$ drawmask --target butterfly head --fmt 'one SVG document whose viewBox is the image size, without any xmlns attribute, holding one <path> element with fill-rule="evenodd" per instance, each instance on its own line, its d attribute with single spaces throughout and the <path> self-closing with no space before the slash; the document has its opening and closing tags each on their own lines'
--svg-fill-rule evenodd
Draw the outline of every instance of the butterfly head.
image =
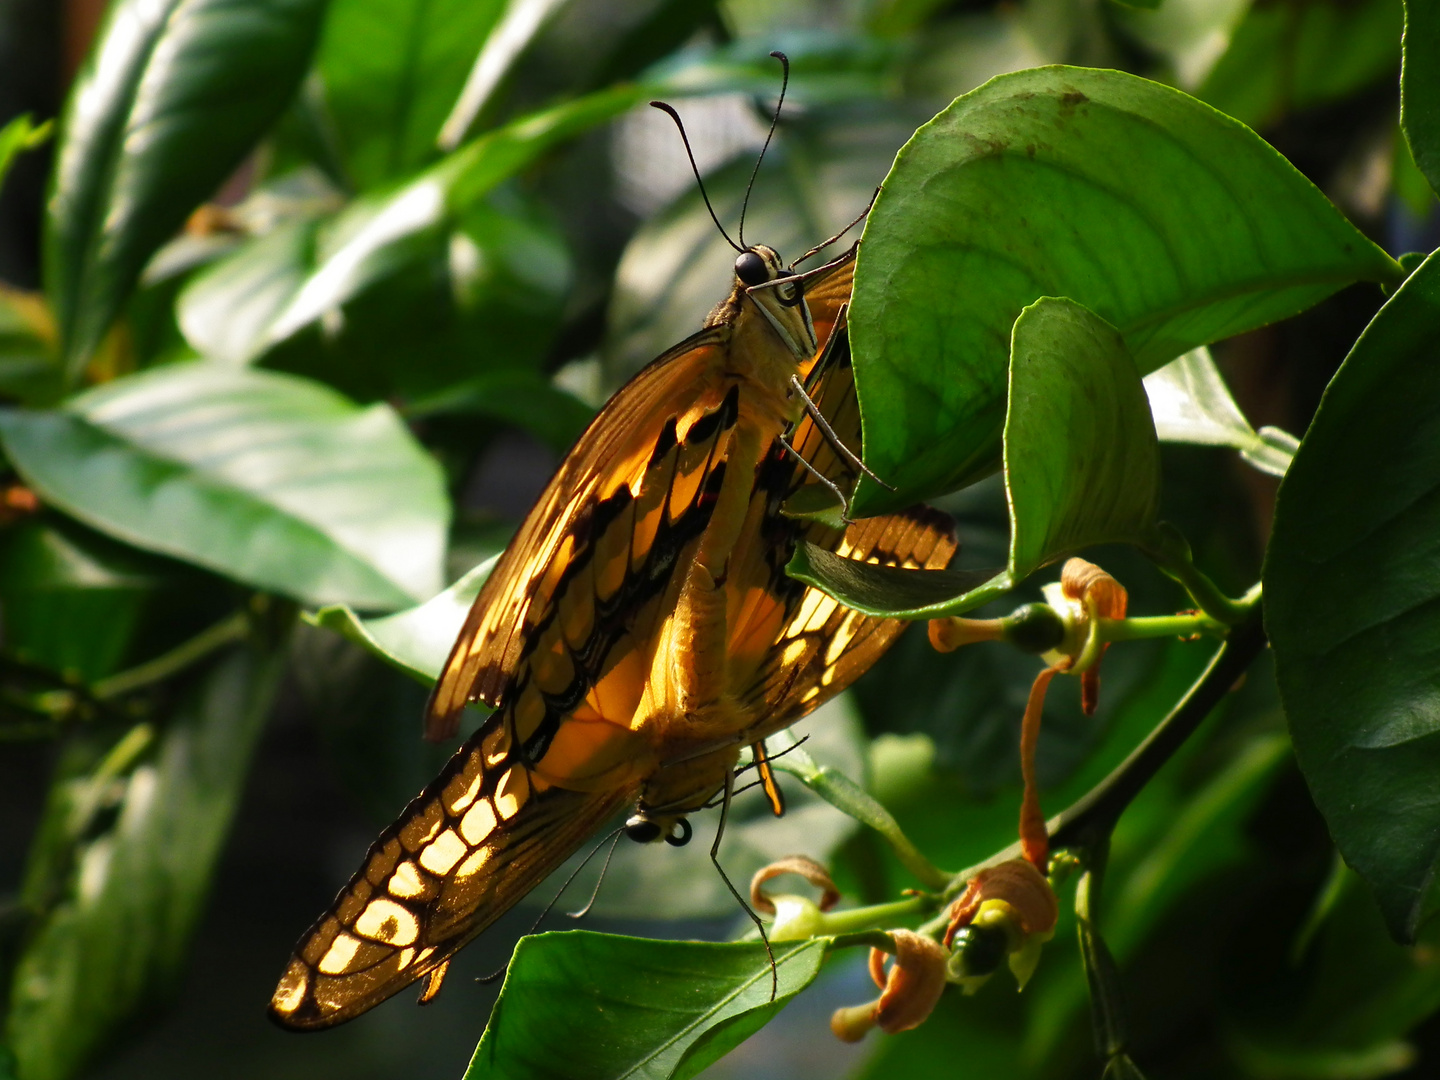
<svg viewBox="0 0 1440 1080">
<path fill-rule="evenodd" d="M 741 251 L 734 263 L 736 295 L 748 295 L 796 358 L 807 359 L 815 354 L 817 345 L 810 313 L 804 299 L 802 276 L 787 269 L 777 252 L 765 245 L 754 245 Z"/>
</svg>

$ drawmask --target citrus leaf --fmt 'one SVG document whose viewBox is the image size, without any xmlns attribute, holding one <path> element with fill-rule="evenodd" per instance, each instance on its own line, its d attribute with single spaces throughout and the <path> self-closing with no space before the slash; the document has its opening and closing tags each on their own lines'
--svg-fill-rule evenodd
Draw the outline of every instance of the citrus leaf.
<svg viewBox="0 0 1440 1080">
<path fill-rule="evenodd" d="M 1352 226 L 1301 174 L 1250 130 L 1179 91 L 1120 72 L 1051 67 L 1001 76 L 958 100 L 918 132 L 900 153 L 867 223 L 857 266 L 851 321 L 857 387 L 862 403 L 867 464 L 899 489 L 891 493 L 863 481 L 855 508 L 868 515 L 959 487 L 993 470 L 999 462 L 1008 333 L 1023 307 L 1046 295 L 1070 297 L 1118 328 L 1143 375 L 1199 345 L 1292 315 L 1356 280 L 1398 281 L 1400 267 Z"/>
<path fill-rule="evenodd" d="M 11 462 L 44 501 L 112 536 L 145 549 L 180 558 L 254 586 L 319 604 L 339 601 L 369 609 L 401 607 L 437 591 L 450 511 L 440 470 L 387 404 L 363 409 L 318 383 L 277 373 L 184 362 L 119 379 L 79 395 L 57 410 L 0 412 L 0 434 Z"/>
<path fill-rule="evenodd" d="M 326 6 L 324 0 L 124 0 L 114 5 L 94 51 L 73 90 L 64 120 L 46 226 L 45 277 L 72 377 L 82 368 L 133 288 L 149 258 L 234 169 L 289 101 L 309 65 Z"/>
<path fill-rule="evenodd" d="M 1440 66 L 1435 61 L 1440 55 L 1440 7 L 1431 0 L 1405 0 L 1404 53 L 1401 83 L 1401 124 L 1414 161 L 1425 175 L 1433 191 L 1440 195 Z"/>
<path fill-rule="evenodd" d="M 818 975 L 827 944 L 821 940 L 774 946 L 779 981 L 776 995 L 771 999 L 771 970 L 764 945 L 663 941 L 575 931 L 526 937 L 518 944 L 493 1014 L 466 1073 L 465 1080 L 506 1077 L 566 1080 L 661 1080 L 695 1075 L 766 1023 Z"/>
<path fill-rule="evenodd" d="M 449 587 L 424 603 L 390 615 L 366 618 L 347 605 L 330 605 L 304 617 L 311 624 L 334 631 L 364 647 L 374 655 L 428 685 L 436 680 L 461 630 L 475 598 L 498 560 L 496 556 L 478 565 Z"/>
<path fill-rule="evenodd" d="M 1435 641 L 1440 640 L 1440 487 L 1440 371 L 1432 361 L 1440 347 L 1440 259 L 1432 255 L 1387 302 L 1363 333 L 1331 383 L 1280 490 L 1264 575 L 1266 619 L 1274 650 L 1278 681 L 1301 770 L 1346 862 L 1370 884 L 1396 940 L 1411 942 L 1431 903 L 1429 896 L 1440 855 L 1440 689 Z"/>
<path fill-rule="evenodd" d="M 66 1080 L 178 988 L 215 867 L 244 785 L 250 755 L 270 707 L 283 665 L 281 651 L 254 646 L 233 651 L 186 691 L 158 734 L 147 724 L 139 725 L 91 769 L 59 778 L 52 789 L 26 872 L 26 906 L 38 912 L 13 975 L 4 1036 L 25 1080 Z"/>
</svg>

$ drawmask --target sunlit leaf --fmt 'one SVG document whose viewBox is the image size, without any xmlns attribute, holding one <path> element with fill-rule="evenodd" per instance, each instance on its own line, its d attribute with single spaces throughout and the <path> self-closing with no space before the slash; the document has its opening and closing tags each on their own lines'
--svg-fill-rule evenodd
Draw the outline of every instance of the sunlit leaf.
<svg viewBox="0 0 1440 1080">
<path fill-rule="evenodd" d="M 961 486 L 994 469 L 999 459 L 1009 329 L 1023 307 L 1044 295 L 1070 297 L 1118 328 L 1143 374 L 1196 346 L 1294 314 L 1354 280 L 1398 280 L 1400 267 L 1361 234 L 1284 159 L 1246 128 L 1180 92 L 1119 72 L 1056 67 L 1002 76 L 958 100 L 906 144 L 868 220 L 857 268 L 851 326 L 868 464 L 899 491 L 862 483 L 856 509 L 868 514 Z"/>
<path fill-rule="evenodd" d="M 94 388 L 53 411 L 12 410 L 0 413 L 0 430 L 9 459 L 44 501 L 127 543 L 195 563 L 259 588 L 273 590 L 313 603 L 347 602 L 361 608 L 395 608 L 436 592 L 450 511 L 439 469 L 387 405 L 361 409 L 327 388 L 292 376 L 192 362 L 167 366 Z"/>
<path fill-rule="evenodd" d="M 448 588 L 422 604 L 390 615 L 366 618 L 347 605 L 328 606 L 305 618 L 315 625 L 332 630 L 356 642 L 386 662 L 428 684 L 437 678 L 460 632 L 470 608 L 497 560 L 497 556 L 478 565 Z"/>
<path fill-rule="evenodd" d="M 1434 780 L 1440 765 L 1440 693 L 1436 682 L 1440 544 L 1440 372 L 1432 361 L 1440 344 L 1440 260 L 1432 255 L 1401 287 L 1370 323 L 1335 376 L 1280 490 L 1265 571 L 1266 622 L 1272 639 L 1279 683 L 1298 758 L 1313 797 L 1347 863 L 1371 885 L 1395 939 L 1409 942 L 1434 902 L 1430 890 L 1440 856 L 1440 800 Z"/>
<path fill-rule="evenodd" d="M 763 945 L 646 940 L 576 931 L 527 937 L 518 945 L 488 1027 L 465 1074 L 467 1080 L 501 1076 L 554 1077 L 570 1080 L 664 1080 L 694 1076 L 768 1022 L 796 994 L 816 978 L 827 947 L 824 940 L 774 946 L 780 986 L 771 999 L 771 968 Z"/>
<path fill-rule="evenodd" d="M 73 90 L 64 120 L 46 229 L 46 284 L 59 323 L 64 355 L 74 375 L 82 368 L 129 294 L 149 257 L 224 180 L 285 106 L 307 69 L 326 6 L 323 0 L 123 0 L 113 6 L 91 58 Z"/>
</svg>

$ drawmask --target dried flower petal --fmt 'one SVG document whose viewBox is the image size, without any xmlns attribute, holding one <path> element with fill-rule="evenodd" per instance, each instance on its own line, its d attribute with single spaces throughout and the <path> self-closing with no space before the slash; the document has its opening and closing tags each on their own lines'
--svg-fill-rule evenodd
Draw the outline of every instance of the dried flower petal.
<svg viewBox="0 0 1440 1080">
<path fill-rule="evenodd" d="M 869 962 L 871 977 L 882 989 L 880 997 L 871 1004 L 839 1008 L 831 1017 L 831 1030 L 844 1041 L 858 1041 L 873 1026 L 891 1034 L 912 1029 L 928 1018 L 946 985 L 947 950 L 931 938 L 902 928 L 888 932 L 895 944 L 895 954 L 887 972 L 886 964 L 890 957 L 882 950 L 872 949 Z"/>
<path fill-rule="evenodd" d="M 777 912 L 773 900 L 760 886 L 776 877 L 786 874 L 796 874 L 823 891 L 818 906 L 821 911 L 827 911 L 839 901 L 841 895 L 825 867 L 809 857 L 801 855 L 791 855 L 771 863 L 756 872 L 751 881 L 750 894 L 752 907 L 757 911 L 773 916 Z"/>
</svg>

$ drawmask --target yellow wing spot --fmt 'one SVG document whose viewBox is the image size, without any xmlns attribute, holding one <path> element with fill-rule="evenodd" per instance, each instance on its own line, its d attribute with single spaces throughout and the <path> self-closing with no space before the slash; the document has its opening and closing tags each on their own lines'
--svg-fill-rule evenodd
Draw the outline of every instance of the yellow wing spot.
<svg viewBox="0 0 1440 1080">
<path fill-rule="evenodd" d="M 818 696 L 821 691 L 821 686 L 812 686 L 801 696 L 801 702 L 806 703 Z M 833 669 L 827 669 L 822 678 L 822 684 L 827 686 L 833 677 Z"/>
<path fill-rule="evenodd" d="M 397 967 L 402 969 L 410 965 L 415 956 L 415 948 L 407 947 L 398 954 Z"/>
<path fill-rule="evenodd" d="M 659 528 L 664 488 L 659 488 L 652 497 L 648 491 L 644 503 L 636 509 L 636 522 L 631 543 L 631 571 L 638 571 L 648 557 Z"/>
<path fill-rule="evenodd" d="M 343 933 L 338 935 L 318 965 L 318 969 L 322 974 L 335 975 L 345 973 L 361 944 L 359 939 L 349 934 Z"/>
<path fill-rule="evenodd" d="M 497 765 L 508 756 L 511 742 L 509 730 L 509 725 L 502 720 L 495 729 L 484 737 L 482 744 L 485 764 L 492 767 Z"/>
<path fill-rule="evenodd" d="M 444 800 L 450 814 L 458 815 L 466 810 L 474 800 L 478 793 L 483 780 L 483 773 L 479 766 L 478 755 L 472 755 L 466 769 L 452 779 L 446 786 L 444 793 Z"/>
<path fill-rule="evenodd" d="M 629 551 L 633 524 L 634 508 L 632 504 L 625 513 L 621 514 L 597 540 L 592 555 L 595 568 L 596 593 L 602 601 L 608 600 L 616 594 L 623 584 L 629 570 Z"/>
<path fill-rule="evenodd" d="M 419 923 L 415 915 L 400 904 L 384 898 L 375 898 L 366 908 L 354 925 L 355 932 L 361 936 L 380 943 L 398 946 L 412 945 L 418 937 Z"/>
<path fill-rule="evenodd" d="M 547 693 L 559 694 L 569 687 L 576 674 L 575 664 L 562 636 L 558 635 L 544 657 L 534 657 L 532 669 L 537 687 Z"/>
<path fill-rule="evenodd" d="M 272 1006 L 278 1012 L 285 1014 L 295 1011 L 303 1001 L 309 982 L 309 972 L 304 963 L 297 958 L 291 961 L 280 981 L 272 1000 Z"/>
<path fill-rule="evenodd" d="M 406 861 L 397 868 L 388 885 L 388 890 L 391 895 L 404 899 L 409 899 L 419 896 L 427 890 L 425 884 L 421 879 L 416 865 L 412 862 Z"/>
<path fill-rule="evenodd" d="M 852 610 L 846 617 L 828 644 L 824 659 L 825 665 L 831 665 L 842 655 L 849 646 L 855 634 L 857 621 L 864 616 Z"/>
<path fill-rule="evenodd" d="M 540 689 L 532 682 L 525 690 L 513 711 L 515 730 L 522 741 L 530 738 L 545 718 L 546 708 Z"/>
<path fill-rule="evenodd" d="M 467 878 L 479 872 L 491 856 L 491 850 L 488 846 L 479 848 L 471 853 L 457 869 L 454 876 L 457 880 Z"/>
<path fill-rule="evenodd" d="M 433 800 L 425 808 L 402 827 L 399 833 L 399 838 L 406 849 L 413 852 L 427 844 L 438 832 L 445 817 L 439 800 Z"/>
<path fill-rule="evenodd" d="M 782 655 L 782 663 L 787 666 L 795 663 L 804 656 L 810 646 L 805 639 L 796 639 L 787 644 Z"/>
<path fill-rule="evenodd" d="M 496 821 L 496 812 L 488 801 L 482 800 L 476 804 L 467 812 L 460 825 L 460 833 L 467 844 L 473 846 L 484 840 L 494 828 Z"/>
<path fill-rule="evenodd" d="M 561 599 L 560 618 L 565 642 L 573 649 L 581 649 L 590 636 L 594 626 L 593 566 L 587 565 Z"/>
<path fill-rule="evenodd" d="M 467 852 L 466 846 L 453 829 L 447 829 L 421 852 L 418 860 L 421 867 L 437 875 L 446 875 Z"/>
<path fill-rule="evenodd" d="M 494 798 L 497 813 L 502 820 L 507 820 L 516 814 L 528 795 L 528 781 L 524 768 L 515 764 L 502 776 Z"/>
</svg>

